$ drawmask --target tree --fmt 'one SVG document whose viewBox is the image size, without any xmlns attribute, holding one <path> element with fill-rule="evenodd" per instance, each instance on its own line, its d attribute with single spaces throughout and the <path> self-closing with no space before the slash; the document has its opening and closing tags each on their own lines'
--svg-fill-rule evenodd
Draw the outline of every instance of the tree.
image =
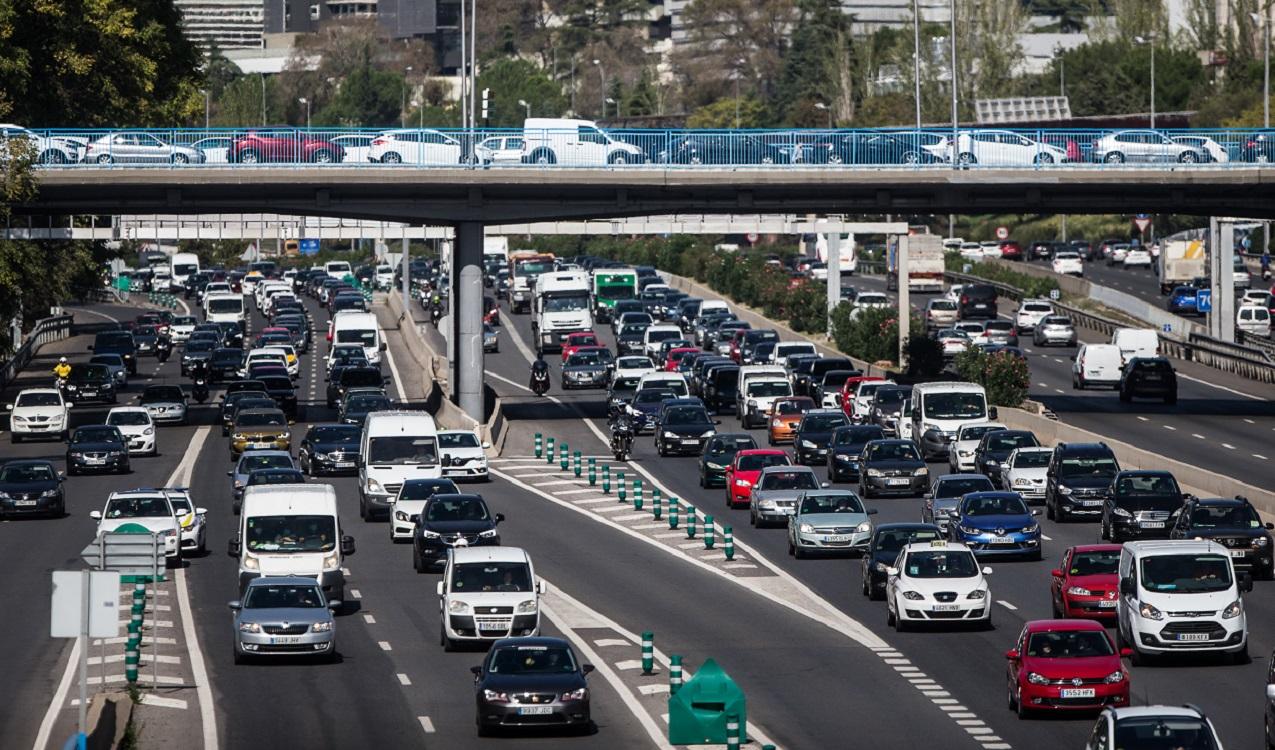
<svg viewBox="0 0 1275 750">
<path fill-rule="evenodd" d="M 686 109 L 691 110 L 716 102 L 727 90 L 733 90 L 734 78 L 739 77 L 743 95 L 752 95 L 764 102 L 770 102 L 777 92 L 785 53 L 789 46 L 789 34 L 798 17 L 796 0 L 691 0 L 683 10 L 688 36 L 687 43 L 676 48 L 673 54 L 674 67 L 680 79 Z"/>
<path fill-rule="evenodd" d="M 534 64 L 524 59 L 501 59 L 481 68 L 476 89 L 480 92 L 485 88 L 490 89 L 488 126 L 497 127 L 520 127 L 527 113 L 526 108 L 518 103 L 519 99 L 530 103 L 533 116 L 556 117 L 564 113 L 568 105 L 560 86 L 550 79 L 548 75 Z"/>
<path fill-rule="evenodd" d="M 728 129 L 736 127 L 736 111 L 739 116 L 738 124 L 740 128 L 759 128 L 765 125 L 767 114 L 765 105 L 755 98 L 743 97 L 738 102 L 733 98 L 725 98 L 697 109 L 689 115 L 686 124 L 688 128 Z"/>
<path fill-rule="evenodd" d="M 314 122 L 351 127 L 362 126 L 385 126 L 398 124 L 402 116 L 401 106 L 404 86 L 403 77 L 399 74 L 381 70 L 373 66 L 370 53 L 365 51 L 365 56 L 361 64 L 339 83 L 335 97 L 313 117 Z"/>
<path fill-rule="evenodd" d="M 791 46 L 785 55 L 775 107 L 776 112 L 784 121 L 795 125 L 827 126 L 827 119 L 812 111 L 814 102 L 821 103 L 832 110 L 834 121 L 847 121 L 853 118 L 853 94 L 848 81 L 849 60 L 851 55 L 850 22 L 837 0 L 798 0 L 799 15 L 792 33 Z"/>
<path fill-rule="evenodd" d="M 211 119 L 213 125 L 220 127 L 243 127 L 276 124 L 282 120 L 282 109 L 277 105 L 278 93 L 278 83 L 275 77 L 268 78 L 258 75 L 243 75 L 237 77 L 225 86 L 215 103 Z"/>
</svg>

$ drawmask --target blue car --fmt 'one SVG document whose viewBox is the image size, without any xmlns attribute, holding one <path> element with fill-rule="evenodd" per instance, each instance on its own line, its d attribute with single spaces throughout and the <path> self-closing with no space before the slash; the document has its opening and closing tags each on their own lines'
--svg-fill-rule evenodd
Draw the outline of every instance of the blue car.
<svg viewBox="0 0 1275 750">
<path fill-rule="evenodd" d="M 1022 556 L 1039 561 L 1042 557 L 1041 529 L 1035 517 L 1039 511 L 1029 509 L 1019 493 L 999 491 L 966 493 L 951 514 L 947 532 L 952 541 L 964 544 L 978 556 Z"/>
<path fill-rule="evenodd" d="M 1186 315 L 1193 315 L 1198 314 L 1196 297 L 1197 291 L 1194 287 L 1186 286 L 1179 286 L 1174 288 L 1170 294 L 1167 304 L 1168 311 L 1175 314 Z"/>
</svg>

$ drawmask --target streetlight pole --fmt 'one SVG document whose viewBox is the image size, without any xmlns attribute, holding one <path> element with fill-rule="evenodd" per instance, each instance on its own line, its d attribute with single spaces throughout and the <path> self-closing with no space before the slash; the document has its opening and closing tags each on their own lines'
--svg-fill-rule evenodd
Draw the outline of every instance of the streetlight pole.
<svg viewBox="0 0 1275 750">
<path fill-rule="evenodd" d="M 1055 57 L 1058 61 L 1059 67 L 1060 97 L 1065 97 L 1065 58 L 1063 55 L 1064 51 L 1059 44 L 1054 49 Z"/>
<path fill-rule="evenodd" d="M 920 17 L 919 0 L 913 0 L 914 20 L 914 88 L 916 128 L 920 130 L 922 122 L 921 84 L 920 79 Z"/>
<path fill-rule="evenodd" d="M 742 66 L 746 64 L 746 60 L 740 58 L 735 61 L 735 116 L 735 129 L 739 130 L 741 121 L 740 112 L 740 75 Z"/>
<path fill-rule="evenodd" d="M 526 118 L 529 119 L 531 118 L 531 105 L 526 101 L 521 99 L 518 100 L 518 104 L 524 107 L 526 111 Z"/>
<path fill-rule="evenodd" d="M 1249 13 L 1250 17 L 1255 25 L 1261 22 L 1263 30 L 1264 47 L 1263 51 L 1264 71 L 1263 101 L 1264 129 L 1270 129 L 1270 64 L 1271 36 L 1270 14 L 1271 2 L 1269 1 L 1263 5 L 1263 14 L 1259 17 L 1258 13 Z"/>
<path fill-rule="evenodd" d="M 401 89 L 400 122 L 400 127 L 405 127 L 406 113 L 406 90 L 408 83 L 408 76 L 413 70 L 413 66 L 407 66 L 404 72 L 403 83 Z"/>
<path fill-rule="evenodd" d="M 206 89 L 203 91 L 205 102 L 205 131 L 208 131 L 210 127 L 210 91 Z"/>
<path fill-rule="evenodd" d="M 1154 129 L 1156 113 L 1155 100 L 1156 87 L 1155 84 L 1155 34 L 1149 34 L 1146 36 L 1138 36 L 1134 38 L 1135 43 L 1141 45 L 1145 44 L 1150 46 L 1150 127 Z"/>
<path fill-rule="evenodd" d="M 306 128 L 308 132 L 311 127 L 311 109 L 310 100 L 305 97 L 301 97 L 297 101 L 305 106 L 306 112 Z"/>
<path fill-rule="evenodd" d="M 952 163 L 954 169 L 958 164 L 959 140 L 958 122 L 957 61 L 956 26 L 956 0 L 949 0 L 950 20 L 949 40 L 950 44 L 950 81 L 951 93 Z"/>
<path fill-rule="evenodd" d="M 468 81 L 467 75 L 468 63 L 466 27 L 466 2 L 461 0 L 460 5 L 460 104 L 462 119 L 461 126 L 462 130 L 468 127 L 468 93 L 467 89 Z"/>
<path fill-rule="evenodd" d="M 606 76 L 604 67 L 599 59 L 593 59 L 592 64 L 598 67 L 600 74 L 600 95 L 602 114 L 603 120 L 605 118 L 607 93 L 606 95 Z"/>
<path fill-rule="evenodd" d="M 261 101 L 261 123 L 263 127 L 267 125 L 266 112 L 266 85 L 264 75 L 264 73 L 259 73 L 261 85 L 261 92 L 262 96 Z"/>
</svg>

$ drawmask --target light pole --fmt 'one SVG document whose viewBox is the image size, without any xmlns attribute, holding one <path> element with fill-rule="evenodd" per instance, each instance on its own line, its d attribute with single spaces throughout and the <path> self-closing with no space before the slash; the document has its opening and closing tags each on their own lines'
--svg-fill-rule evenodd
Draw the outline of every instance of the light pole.
<svg viewBox="0 0 1275 750">
<path fill-rule="evenodd" d="M 1056 45 L 1054 51 L 1055 57 L 1058 61 L 1059 69 L 1060 97 L 1065 97 L 1065 62 L 1064 51 L 1061 45 Z"/>
<path fill-rule="evenodd" d="M 205 131 L 208 131 L 210 127 L 210 91 L 206 89 L 203 91 L 205 102 Z"/>
<path fill-rule="evenodd" d="M 1140 45 L 1149 45 L 1150 51 L 1150 128 L 1155 129 L 1155 117 L 1156 113 L 1155 104 L 1155 93 L 1156 89 L 1155 82 L 1155 37 L 1152 33 L 1145 36 L 1138 36 L 1133 40 Z"/>
<path fill-rule="evenodd" d="M 833 117 L 831 108 L 826 104 L 822 102 L 817 102 L 813 105 L 816 110 L 827 111 L 828 123 L 828 129 L 831 130 L 833 126 L 832 118 Z"/>
<path fill-rule="evenodd" d="M 267 125 L 266 114 L 266 85 L 264 75 L 264 73 L 259 73 L 261 85 L 261 96 L 262 94 L 261 103 L 261 123 L 263 127 Z"/>
<path fill-rule="evenodd" d="M 952 164 L 955 169 L 958 165 L 959 140 L 958 121 L 958 98 L 957 87 L 958 83 L 957 66 L 956 21 L 956 5 L 955 0 L 949 0 L 950 20 L 949 38 L 950 44 L 950 82 L 951 92 Z M 949 228 L 951 231 L 953 221 L 949 218 Z"/>
<path fill-rule="evenodd" d="M 913 0 L 914 20 L 914 88 L 916 129 L 921 130 L 922 120 L 921 86 L 920 77 L 920 17 L 919 0 Z"/>
<path fill-rule="evenodd" d="M 311 126 L 311 107 L 310 100 L 305 97 L 300 97 L 297 102 L 305 105 L 306 113 L 306 130 L 309 131 Z"/>
<path fill-rule="evenodd" d="M 602 105 L 602 115 L 605 119 L 607 95 L 606 97 L 606 80 L 605 69 L 602 63 L 599 59 L 593 59 L 592 64 L 598 67 L 600 74 L 600 97 Z"/>
<path fill-rule="evenodd" d="M 605 119 L 605 104 L 610 104 L 615 105 L 616 113 L 617 117 L 623 116 L 619 109 L 619 103 L 615 99 L 610 97 L 606 97 L 604 101 L 604 108 L 603 115 Z"/>
<path fill-rule="evenodd" d="M 742 66 L 746 64 L 746 60 L 740 58 L 735 61 L 735 108 L 735 129 L 739 130 L 740 126 L 740 76 Z"/>
<path fill-rule="evenodd" d="M 526 118 L 529 119 L 531 118 L 531 105 L 523 99 L 518 100 L 518 104 L 524 107 L 526 111 Z"/>
<path fill-rule="evenodd" d="M 401 127 L 405 127 L 406 113 L 406 90 L 408 83 L 408 75 L 413 71 L 413 66 L 407 66 L 404 72 L 403 83 L 401 89 L 400 120 Z"/>
<path fill-rule="evenodd" d="M 1271 40 L 1270 9 L 1271 3 L 1267 2 L 1263 8 L 1263 13 L 1260 18 L 1257 13 L 1249 13 L 1255 25 L 1261 23 L 1263 30 L 1264 49 L 1263 50 L 1264 72 L 1263 102 L 1264 128 L 1270 129 L 1270 60 Z"/>
</svg>

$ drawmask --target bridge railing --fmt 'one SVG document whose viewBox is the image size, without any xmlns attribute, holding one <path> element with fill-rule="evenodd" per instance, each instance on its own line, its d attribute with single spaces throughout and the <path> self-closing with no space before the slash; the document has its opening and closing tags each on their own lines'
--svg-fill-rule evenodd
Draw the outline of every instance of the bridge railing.
<svg viewBox="0 0 1275 750">
<path fill-rule="evenodd" d="M 954 138 L 951 129 L 777 129 L 769 130 L 601 129 L 586 121 L 558 121 L 552 126 L 503 129 L 273 127 L 154 129 L 85 129 L 7 130 L 5 137 L 30 139 L 40 164 L 49 168 L 103 168 L 171 166 L 175 168 L 271 165 L 307 165 L 508 168 L 600 167 L 605 168 L 844 168 L 973 169 L 1162 168 L 1239 167 L 1275 161 L 1275 131 L 1244 129 L 1176 130 L 1028 129 L 961 129 Z"/>
<path fill-rule="evenodd" d="M 25 368 L 43 345 L 52 341 L 64 339 L 72 335 L 73 316 L 68 313 L 38 320 L 19 347 L 4 361 L 0 363 L 0 391 L 11 383 L 21 370 Z"/>
</svg>

